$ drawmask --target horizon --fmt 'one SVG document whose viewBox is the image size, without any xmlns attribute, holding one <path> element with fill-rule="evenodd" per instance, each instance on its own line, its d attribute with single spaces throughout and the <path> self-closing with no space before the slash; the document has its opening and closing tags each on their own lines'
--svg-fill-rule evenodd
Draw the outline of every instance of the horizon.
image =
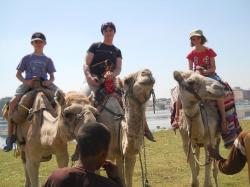
<svg viewBox="0 0 250 187">
<path fill-rule="evenodd" d="M 79 91 L 83 86 L 85 79 L 82 68 L 86 51 L 92 43 L 102 41 L 102 36 L 100 30 L 101 24 L 111 20 L 116 26 L 117 30 L 114 40 L 114 45 L 121 49 L 123 60 L 121 78 L 130 73 L 146 68 L 151 70 L 156 80 L 155 93 L 157 98 L 170 98 L 170 89 L 177 85 L 172 75 L 174 70 L 184 71 L 188 69 L 187 55 L 192 49 L 189 43 L 189 33 L 194 29 L 202 29 L 208 41 L 207 46 L 212 48 L 217 54 L 216 61 L 217 73 L 233 87 L 239 87 L 246 90 L 250 88 L 250 81 L 249 77 L 250 71 L 248 54 L 250 50 L 250 37 L 247 37 L 250 32 L 250 8 L 250 1 L 244 0 L 229 2 L 225 0 L 218 1 L 213 0 L 208 3 L 193 0 L 187 1 L 165 1 L 161 0 L 151 1 L 135 1 L 129 0 L 125 2 L 110 0 L 104 2 L 97 0 L 83 2 L 79 0 L 72 2 L 51 1 L 47 0 L 34 2 L 30 0 L 23 2 L 15 0 L 10 2 L 4 1 L 0 2 L 0 20 L 2 24 L 0 39 L 0 60 L 2 64 L 0 80 L 1 89 L 0 98 L 13 96 L 17 87 L 21 83 L 15 76 L 17 66 L 23 56 L 32 53 L 33 49 L 30 43 L 31 34 L 37 31 L 43 32 L 47 38 L 47 44 L 44 51 L 47 56 L 52 58 L 56 68 L 55 79 L 55 84 L 66 92 L 72 90 Z M 41 3 L 43 8 L 37 8 Z"/>
</svg>

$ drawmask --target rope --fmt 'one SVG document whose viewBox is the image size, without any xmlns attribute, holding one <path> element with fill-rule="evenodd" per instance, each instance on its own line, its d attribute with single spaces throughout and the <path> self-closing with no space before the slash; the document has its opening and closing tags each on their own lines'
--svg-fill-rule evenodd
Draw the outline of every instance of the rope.
<svg viewBox="0 0 250 187">
<path fill-rule="evenodd" d="M 144 160 L 145 174 L 145 186 L 148 185 L 147 171 L 147 167 L 146 156 L 145 141 L 144 137 L 143 140 L 143 146 Z"/>
<path fill-rule="evenodd" d="M 139 156 L 141 169 L 142 181 L 142 186 L 144 187 L 148 187 L 150 186 L 148 181 L 147 172 L 147 168 L 146 155 L 145 142 L 144 135 L 143 138 L 143 145 L 142 143 L 143 148 L 143 152 L 144 166 L 143 165 L 141 155 L 141 151 L 139 151 Z M 142 120 L 142 126 L 144 129 L 144 124 Z"/>
<path fill-rule="evenodd" d="M 141 169 L 142 183 L 142 187 L 145 187 L 144 180 L 144 170 L 141 156 L 141 152 L 139 152 L 139 157 Z"/>
<path fill-rule="evenodd" d="M 153 102 L 153 109 L 155 115 L 155 110 L 156 98 L 155 94 L 154 89 L 152 89 L 151 94 L 152 94 Z"/>
</svg>

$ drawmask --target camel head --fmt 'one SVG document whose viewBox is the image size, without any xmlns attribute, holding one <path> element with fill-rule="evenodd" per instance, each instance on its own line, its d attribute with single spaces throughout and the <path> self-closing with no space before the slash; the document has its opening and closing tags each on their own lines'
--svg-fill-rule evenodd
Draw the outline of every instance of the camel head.
<svg viewBox="0 0 250 187">
<path fill-rule="evenodd" d="M 80 126 L 85 124 L 88 122 L 95 122 L 96 120 L 95 115 L 97 112 L 97 110 L 93 107 L 90 105 L 82 105 L 77 103 L 73 103 L 73 104 L 65 108 L 63 112 L 64 125 L 67 127 L 73 139 L 74 138 L 75 138 L 80 127 Z"/>
<path fill-rule="evenodd" d="M 180 96 L 183 103 L 184 104 L 188 102 L 195 103 L 199 101 L 200 100 L 214 100 L 222 98 L 224 95 L 224 90 L 223 85 L 222 85 L 217 81 L 208 77 L 205 77 L 197 73 L 191 71 L 187 72 L 174 71 L 174 76 L 175 80 L 179 83 Z"/>
<path fill-rule="evenodd" d="M 132 74 L 131 74 L 124 78 L 124 79 L 122 82 L 122 86 L 124 89 L 125 93 L 126 93 L 134 99 L 138 101 L 138 102 L 142 104 L 149 100 L 150 97 L 152 92 L 155 81 L 152 74 L 150 70 L 146 69 L 143 70 Z"/>
<path fill-rule="evenodd" d="M 97 114 L 97 110 L 93 107 L 90 105 L 90 101 L 89 98 L 84 95 L 77 92 L 70 92 L 65 95 L 60 94 L 59 98 L 57 95 L 57 97 L 59 101 L 57 102 L 60 106 L 61 110 L 61 115 L 63 119 L 63 124 L 69 132 L 68 139 L 72 139 L 76 137 L 76 134 L 81 125 L 83 125 L 87 123 L 88 122 L 95 122 L 96 120 L 95 115 Z"/>
</svg>

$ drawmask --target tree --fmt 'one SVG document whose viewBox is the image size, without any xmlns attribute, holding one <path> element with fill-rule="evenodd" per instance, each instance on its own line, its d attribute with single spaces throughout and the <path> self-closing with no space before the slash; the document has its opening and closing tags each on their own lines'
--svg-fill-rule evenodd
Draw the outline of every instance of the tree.
<svg viewBox="0 0 250 187">
<path fill-rule="evenodd" d="M 8 102 L 10 101 L 11 97 L 6 97 L 1 99 L 0 100 L 0 108 L 2 112 L 2 110 L 3 106 Z M 2 113 L 1 111 L 0 113 L 0 117 L 2 117 Z"/>
</svg>

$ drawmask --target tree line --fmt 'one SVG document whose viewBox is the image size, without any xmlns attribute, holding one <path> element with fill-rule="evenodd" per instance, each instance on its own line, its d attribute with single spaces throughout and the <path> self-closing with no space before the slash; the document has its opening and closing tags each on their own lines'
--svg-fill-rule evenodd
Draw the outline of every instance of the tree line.
<svg viewBox="0 0 250 187">
<path fill-rule="evenodd" d="M 2 111 L 3 106 L 8 102 L 10 101 L 11 97 L 4 97 L 6 98 L 1 98 L 0 101 L 0 110 Z M 2 112 L 0 112 L 0 117 L 2 117 Z"/>
</svg>

